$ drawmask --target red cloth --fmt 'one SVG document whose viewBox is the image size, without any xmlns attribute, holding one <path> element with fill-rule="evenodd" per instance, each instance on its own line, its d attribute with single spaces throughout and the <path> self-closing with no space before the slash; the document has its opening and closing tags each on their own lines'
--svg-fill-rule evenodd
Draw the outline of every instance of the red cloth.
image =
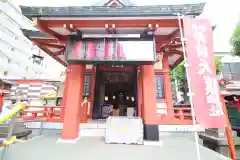
<svg viewBox="0 0 240 160">
<path fill-rule="evenodd" d="M 2 112 L 3 104 L 3 95 L 0 94 L 0 114 Z"/>
<path fill-rule="evenodd" d="M 240 100 L 238 98 L 235 102 L 235 103 L 237 106 L 239 113 L 240 111 Z"/>
</svg>

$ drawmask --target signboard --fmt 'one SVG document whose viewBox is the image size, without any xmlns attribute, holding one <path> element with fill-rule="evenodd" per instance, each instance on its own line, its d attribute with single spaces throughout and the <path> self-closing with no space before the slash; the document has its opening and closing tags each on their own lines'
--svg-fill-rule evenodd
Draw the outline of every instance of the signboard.
<svg viewBox="0 0 240 160">
<path fill-rule="evenodd" d="M 213 42 L 213 35 L 211 26 L 209 20 L 201 19 L 183 18 L 184 31 L 184 35 L 186 40 L 186 48 L 187 60 L 189 67 L 188 68 L 189 79 L 191 79 L 191 83 L 189 87 L 191 87 L 192 91 L 192 101 L 193 105 L 196 115 L 196 119 L 200 126 L 206 128 L 221 128 L 225 127 L 224 115 L 220 99 L 219 86 L 216 77 L 216 73 L 214 61 Z"/>
<path fill-rule="evenodd" d="M 145 61 L 143 62 L 148 61 L 148 62 L 155 61 L 155 57 L 156 53 L 154 53 L 155 49 L 154 48 L 154 42 L 152 41 L 125 41 L 111 40 L 107 40 L 109 41 L 102 39 L 104 40 L 81 41 L 76 42 L 71 45 L 73 46 L 70 46 L 70 54 L 68 58 L 68 60 L 90 61 Z"/>
</svg>

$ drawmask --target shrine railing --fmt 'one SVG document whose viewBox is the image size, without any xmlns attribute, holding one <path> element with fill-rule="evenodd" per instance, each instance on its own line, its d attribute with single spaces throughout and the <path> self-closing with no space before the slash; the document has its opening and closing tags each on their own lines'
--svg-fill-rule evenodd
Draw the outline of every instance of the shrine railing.
<svg viewBox="0 0 240 160">
<path fill-rule="evenodd" d="M 25 106 L 25 107 L 24 111 L 21 112 L 21 116 L 23 120 L 40 120 L 46 122 L 63 122 L 65 109 L 65 106 Z"/>
<path fill-rule="evenodd" d="M 161 124 L 165 124 L 180 125 L 191 125 L 193 124 L 191 108 L 189 107 L 182 107 L 176 108 L 176 107 L 172 109 L 162 109 L 161 108 L 162 112 L 159 116 L 161 120 Z"/>
<path fill-rule="evenodd" d="M 21 116 L 23 120 L 40 120 L 46 122 L 57 122 L 62 123 L 64 119 L 65 107 L 66 106 L 25 106 L 25 109 L 21 112 Z M 172 109 L 167 109 L 163 108 L 161 113 L 158 115 L 162 124 L 183 125 L 191 125 L 193 124 L 192 117 L 191 108 L 187 106 L 185 107 L 175 107 Z"/>
</svg>

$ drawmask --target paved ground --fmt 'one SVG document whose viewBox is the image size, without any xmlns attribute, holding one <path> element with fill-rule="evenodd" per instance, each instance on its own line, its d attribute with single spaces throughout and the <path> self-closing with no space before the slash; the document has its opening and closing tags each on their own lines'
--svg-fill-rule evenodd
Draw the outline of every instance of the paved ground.
<svg viewBox="0 0 240 160">
<path fill-rule="evenodd" d="M 3 160 L 82 160 L 145 160 L 149 159 L 154 160 L 197 160 L 196 151 L 194 141 L 188 139 L 184 137 L 178 137 L 174 138 L 164 137 L 162 141 L 164 145 L 160 146 L 152 146 L 132 145 L 110 144 L 105 144 L 103 138 L 82 138 L 75 144 L 68 144 L 56 143 L 57 139 L 56 135 L 51 134 L 34 140 L 30 140 L 23 143 L 14 144 L 9 148 L 4 157 Z M 221 155 L 208 149 L 201 146 L 201 160 L 221 160 L 228 159 Z"/>
</svg>

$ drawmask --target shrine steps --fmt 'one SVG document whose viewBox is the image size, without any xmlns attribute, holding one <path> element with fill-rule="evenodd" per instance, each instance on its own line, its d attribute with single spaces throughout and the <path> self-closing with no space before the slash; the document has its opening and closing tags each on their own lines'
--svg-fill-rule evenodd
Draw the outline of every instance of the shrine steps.
<svg viewBox="0 0 240 160">
<path fill-rule="evenodd" d="M 80 136 L 87 137 L 105 137 L 106 123 L 106 121 L 104 120 L 92 120 L 87 123 L 83 124 L 80 125 Z"/>
<path fill-rule="evenodd" d="M 194 132 L 204 132 L 204 129 L 199 126 L 187 125 L 159 125 L 159 133 L 160 137 L 169 136 L 186 137 L 193 138 L 194 134 Z M 89 120 L 89 122 L 88 123 L 80 124 L 80 126 L 79 135 L 83 137 L 104 137 L 105 135 L 106 125 L 106 121 L 104 120 Z M 63 124 L 59 123 L 49 123 L 45 122 L 47 123 L 43 123 L 43 130 L 59 130 L 59 133 L 62 128 Z M 36 129 L 40 128 L 41 125 L 40 122 L 29 122 L 25 125 L 29 128 L 32 129 Z"/>
</svg>

